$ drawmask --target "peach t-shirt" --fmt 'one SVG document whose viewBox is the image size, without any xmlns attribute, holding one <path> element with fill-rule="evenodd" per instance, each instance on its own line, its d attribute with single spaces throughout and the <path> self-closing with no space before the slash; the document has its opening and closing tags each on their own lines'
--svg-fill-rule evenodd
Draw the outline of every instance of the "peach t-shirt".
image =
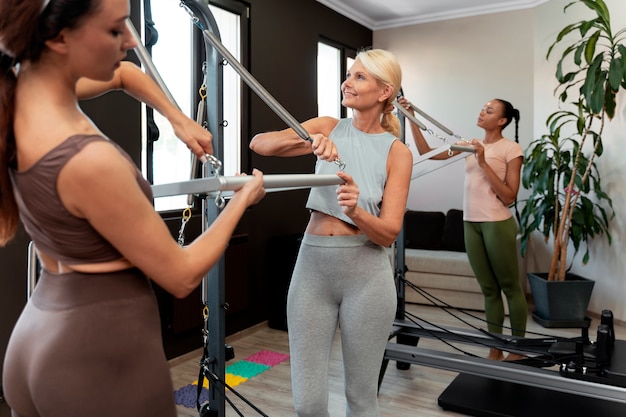
<svg viewBox="0 0 626 417">
<path fill-rule="evenodd" d="M 506 220 L 513 216 L 511 212 L 496 195 L 479 165 L 474 155 L 470 155 L 466 158 L 464 194 L 464 220 L 475 222 L 489 222 Z M 503 138 L 494 143 L 488 143 L 480 142 L 485 149 L 485 160 L 502 181 L 506 175 L 507 163 L 514 159 L 523 155 L 522 147 L 516 142 Z"/>
</svg>

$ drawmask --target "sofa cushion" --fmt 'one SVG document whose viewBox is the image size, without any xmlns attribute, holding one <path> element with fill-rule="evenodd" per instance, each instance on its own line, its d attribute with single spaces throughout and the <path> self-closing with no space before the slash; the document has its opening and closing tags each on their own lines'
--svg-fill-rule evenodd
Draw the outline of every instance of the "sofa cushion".
<svg viewBox="0 0 626 417">
<path fill-rule="evenodd" d="M 449 251 L 461 252 L 465 252 L 464 234 L 463 215 L 463 211 L 456 209 L 450 209 L 445 216 L 445 223 L 441 243 L 441 249 Z"/>
<path fill-rule="evenodd" d="M 445 215 L 441 212 L 415 211 L 408 210 L 405 214 L 405 222 L 404 226 L 405 236 L 405 248 L 422 249 L 437 250 L 441 249 L 441 241 L 444 230 L 445 220 Z"/>
<path fill-rule="evenodd" d="M 437 250 L 405 249 L 405 264 L 409 272 L 412 271 L 427 273 L 435 273 L 443 275 L 465 276 L 474 279 L 473 271 L 469 263 L 466 253 L 460 252 Z"/>
</svg>

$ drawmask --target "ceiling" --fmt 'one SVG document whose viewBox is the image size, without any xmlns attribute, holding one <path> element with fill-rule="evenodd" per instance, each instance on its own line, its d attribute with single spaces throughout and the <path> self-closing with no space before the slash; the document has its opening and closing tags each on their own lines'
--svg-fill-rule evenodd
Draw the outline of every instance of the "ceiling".
<svg viewBox="0 0 626 417">
<path fill-rule="evenodd" d="M 355 21 L 372 30 L 392 28 L 422 23 L 472 16 L 530 8 L 546 2 L 547 0 L 316 0 L 320 3 Z"/>
</svg>

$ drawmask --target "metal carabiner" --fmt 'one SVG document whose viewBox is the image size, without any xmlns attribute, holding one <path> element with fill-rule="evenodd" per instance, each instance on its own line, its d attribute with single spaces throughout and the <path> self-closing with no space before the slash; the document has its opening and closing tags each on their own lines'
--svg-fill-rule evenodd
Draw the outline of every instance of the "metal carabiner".
<svg viewBox="0 0 626 417">
<path fill-rule="evenodd" d="M 188 207 L 187 208 L 183 210 L 183 212 L 181 220 L 181 228 L 180 226 L 177 242 L 178 243 L 180 247 L 184 246 L 185 239 L 184 238 L 184 230 L 187 223 L 191 218 L 192 214 L 191 209 L 192 208 Z"/>
<path fill-rule="evenodd" d="M 210 163 L 212 168 L 215 173 L 216 178 L 219 174 L 221 170 L 222 166 L 222 162 L 213 155 L 209 154 L 205 154 L 205 157 L 207 161 L 207 163 Z"/>
</svg>

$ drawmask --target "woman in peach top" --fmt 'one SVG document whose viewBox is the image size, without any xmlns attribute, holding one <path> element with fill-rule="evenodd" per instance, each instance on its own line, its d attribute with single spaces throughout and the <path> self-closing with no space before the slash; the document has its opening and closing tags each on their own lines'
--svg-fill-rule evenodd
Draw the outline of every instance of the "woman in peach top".
<svg viewBox="0 0 626 417">
<path fill-rule="evenodd" d="M 517 141 L 520 112 L 509 102 L 501 99 L 493 99 L 486 103 L 480 112 L 477 123 L 485 132 L 484 139 L 473 139 L 462 144 L 472 146 L 476 152 L 465 159 L 464 212 L 464 237 L 467 255 L 485 298 L 485 311 L 489 333 L 502 334 L 505 314 L 502 293 L 508 302 L 512 335 L 524 337 L 527 318 L 527 302 L 519 280 L 516 237 L 518 232 L 518 226 L 509 208 L 515 200 L 519 189 L 521 168 L 523 160 L 523 150 Z M 420 155 L 432 150 L 426 141 L 419 127 L 411 123 L 411 131 Z M 519 360 L 521 356 L 511 353 L 505 359 L 502 350 L 491 348 L 487 358 L 497 360 Z M 504 138 L 502 131 L 515 119 L 515 141 Z M 412 114 L 413 110 L 407 98 L 401 97 L 398 102 Z M 443 152 L 430 159 L 447 159 L 454 155 Z"/>
</svg>

